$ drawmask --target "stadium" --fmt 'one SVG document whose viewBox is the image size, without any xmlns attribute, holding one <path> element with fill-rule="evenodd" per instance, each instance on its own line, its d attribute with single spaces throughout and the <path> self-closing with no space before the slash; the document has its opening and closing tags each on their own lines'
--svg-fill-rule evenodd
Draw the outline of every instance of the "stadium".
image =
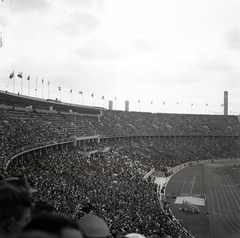
<svg viewBox="0 0 240 238">
<path fill-rule="evenodd" d="M 207 115 L 185 114 L 152 113 L 110 110 L 98 107 L 83 106 L 51 100 L 47 100 L 0 91 L 1 165 L 1 177 L 25 174 L 31 187 L 38 190 L 32 194 L 34 201 L 44 200 L 50 202 L 55 207 L 57 212 L 66 214 L 77 220 L 89 213 L 95 213 L 106 222 L 110 229 L 111 237 L 116 237 L 130 233 L 139 233 L 147 237 L 178 238 L 196 237 L 237 238 L 240 234 L 240 208 L 239 165 L 240 142 L 239 138 L 240 126 L 239 117 L 231 115 Z"/>
</svg>

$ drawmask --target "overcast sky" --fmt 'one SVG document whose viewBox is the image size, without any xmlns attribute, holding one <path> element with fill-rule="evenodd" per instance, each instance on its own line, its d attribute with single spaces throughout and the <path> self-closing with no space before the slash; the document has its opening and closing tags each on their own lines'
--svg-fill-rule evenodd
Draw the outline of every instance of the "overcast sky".
<svg viewBox="0 0 240 238">
<path fill-rule="evenodd" d="M 114 109 L 123 110 L 125 101 L 129 99 L 130 111 L 162 112 L 171 113 L 215 113 L 223 113 L 223 97 L 224 91 L 228 91 L 229 97 L 229 114 L 240 114 L 240 0 L 105 0 L 4 0 L 0 5 L 1 22 L 0 22 L 3 39 L 3 45 L 0 51 L 0 89 L 13 92 L 13 79 L 9 79 L 10 73 L 15 69 L 15 93 L 19 92 L 28 95 L 29 89 L 27 78 L 30 74 L 30 96 L 36 96 L 40 98 L 57 98 L 64 102 L 98 106 L 108 108 L 108 101 L 112 99 Z M 23 80 L 17 77 L 18 72 L 23 72 Z M 57 88 L 61 86 L 61 93 Z M 83 92 L 82 96 L 79 91 Z"/>
</svg>

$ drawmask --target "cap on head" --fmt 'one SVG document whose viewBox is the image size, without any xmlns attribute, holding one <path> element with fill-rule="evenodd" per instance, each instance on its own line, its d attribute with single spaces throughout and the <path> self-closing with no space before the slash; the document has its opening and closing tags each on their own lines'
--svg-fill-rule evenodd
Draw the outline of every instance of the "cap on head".
<svg viewBox="0 0 240 238">
<path fill-rule="evenodd" d="M 26 175 L 23 175 L 19 176 L 13 176 L 5 178 L 2 180 L 20 189 L 28 191 L 30 193 L 34 193 L 38 191 L 37 189 L 33 188 L 30 187 L 28 183 L 28 181 Z"/>
<path fill-rule="evenodd" d="M 109 236 L 111 234 L 107 225 L 102 219 L 97 216 L 93 214 L 88 214 L 84 216 L 83 217 L 79 222 L 80 229 L 85 237 L 88 238 L 104 238 Z"/>
<path fill-rule="evenodd" d="M 130 238 L 146 238 L 146 237 L 140 234 L 136 233 L 130 233 L 126 235 L 123 237 Z"/>
</svg>

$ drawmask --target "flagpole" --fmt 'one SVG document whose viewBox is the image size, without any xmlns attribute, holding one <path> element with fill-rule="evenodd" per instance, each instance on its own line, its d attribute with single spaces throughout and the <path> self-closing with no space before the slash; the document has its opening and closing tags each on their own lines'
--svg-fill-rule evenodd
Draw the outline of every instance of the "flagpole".
<svg viewBox="0 0 240 238">
<path fill-rule="evenodd" d="M 221 104 L 220 110 L 220 114 L 222 114 L 222 107 L 224 107 L 224 104 Z"/>
<path fill-rule="evenodd" d="M 105 107 L 105 96 L 102 96 L 103 104 L 104 109 Z"/>
<path fill-rule="evenodd" d="M 30 77 L 29 79 L 28 82 L 29 80 L 28 87 L 28 96 L 30 96 Z"/>
<path fill-rule="evenodd" d="M 15 74 L 14 72 L 13 81 L 13 93 L 15 93 Z"/>
<path fill-rule="evenodd" d="M 43 78 L 42 80 L 42 98 L 43 100 L 43 95 L 44 93 L 43 94 L 44 86 L 43 88 L 44 82 Z"/>
<path fill-rule="evenodd" d="M 93 107 L 94 105 L 94 93 L 91 94 L 93 95 L 91 95 L 93 99 L 92 101 L 93 103 Z"/>
<path fill-rule="evenodd" d="M 83 92 L 81 91 L 79 91 L 80 96 L 81 94 L 82 100 L 82 106 L 83 104 Z"/>
<path fill-rule="evenodd" d="M 37 76 L 36 78 L 36 82 L 35 95 L 37 98 Z"/>
<path fill-rule="evenodd" d="M 22 73 L 21 82 L 21 95 L 23 95 L 23 75 Z"/>
<path fill-rule="evenodd" d="M 61 102 L 61 86 L 59 87 L 58 88 L 60 92 L 59 91 L 60 95 L 59 99 Z"/>
<path fill-rule="evenodd" d="M 50 99 L 50 81 L 48 81 L 48 99 Z"/>
</svg>

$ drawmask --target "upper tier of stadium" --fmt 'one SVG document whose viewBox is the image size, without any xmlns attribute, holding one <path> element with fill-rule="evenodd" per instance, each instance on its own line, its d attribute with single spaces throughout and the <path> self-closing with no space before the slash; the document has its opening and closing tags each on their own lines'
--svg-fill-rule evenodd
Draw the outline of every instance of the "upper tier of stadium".
<svg viewBox="0 0 240 238">
<path fill-rule="evenodd" d="M 184 114 L 151 113 L 108 110 L 103 108 L 64 103 L 59 101 L 51 100 L 47 100 L 0 91 L 0 123 L 1 143 L 0 149 L 2 162 L 9 154 L 13 154 L 20 149 L 22 150 L 32 148 L 41 145 L 70 141 L 73 136 L 79 138 L 89 136 L 96 136 L 99 138 L 126 137 L 139 137 L 143 136 L 164 137 L 232 137 L 238 138 L 240 130 L 240 123 L 237 116 L 229 115 L 206 115 Z"/>
</svg>

